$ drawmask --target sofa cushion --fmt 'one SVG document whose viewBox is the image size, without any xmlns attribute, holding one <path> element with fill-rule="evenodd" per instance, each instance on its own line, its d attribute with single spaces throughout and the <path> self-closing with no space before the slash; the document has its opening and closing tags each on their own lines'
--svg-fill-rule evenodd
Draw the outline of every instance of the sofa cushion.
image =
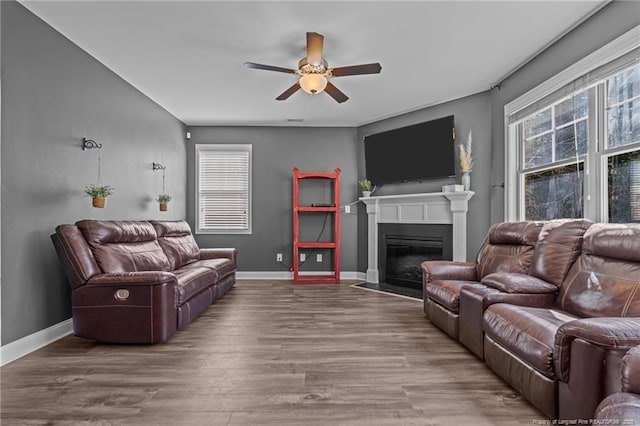
<svg viewBox="0 0 640 426">
<path fill-rule="evenodd" d="M 150 221 L 158 236 L 158 241 L 169 260 L 172 269 L 177 269 L 183 266 L 199 259 L 199 248 L 192 234 L 190 227 L 186 221 Z"/>
<path fill-rule="evenodd" d="M 111 273 L 145 271 L 170 271 L 170 262 L 157 241 L 157 235 L 154 228 L 148 221 L 110 221 L 84 220 L 75 223 L 83 234 L 89 245 L 96 261 L 102 272 Z"/>
<path fill-rule="evenodd" d="M 208 268 L 215 271 L 218 275 L 218 281 L 234 273 L 237 269 L 235 263 L 231 259 L 225 258 L 218 258 L 216 259 L 208 259 L 196 261 L 184 266 L 180 269 L 194 267 L 199 268 L 201 267 Z"/>
<path fill-rule="evenodd" d="M 173 271 L 177 279 L 178 306 L 182 305 L 194 296 L 213 284 L 217 280 L 217 276 L 216 272 L 208 268 L 184 268 Z"/>
<path fill-rule="evenodd" d="M 484 313 L 483 326 L 485 333 L 498 344 L 535 369 L 548 378 L 555 378 L 553 358 L 553 352 L 556 330 L 564 323 L 578 318 L 562 312 L 541 308 L 531 308 L 499 303 L 490 306 Z"/>
<path fill-rule="evenodd" d="M 493 225 L 490 229 L 488 235 L 477 256 L 477 275 L 478 279 L 495 272 L 505 272 L 528 273 L 530 267 L 534 249 L 538 236 L 543 224 L 539 222 L 527 221 L 523 222 L 506 222 Z"/>
<path fill-rule="evenodd" d="M 454 313 L 458 313 L 459 309 L 459 298 L 462 287 L 467 286 L 483 286 L 479 283 L 474 281 L 450 280 L 440 280 L 427 283 L 425 285 L 426 296 L 433 301 L 445 307 Z"/>
<path fill-rule="evenodd" d="M 559 287 L 566 276 L 571 266 L 580 254 L 582 249 L 583 237 L 592 222 L 587 219 L 559 219 L 546 222 L 542 227 L 534 251 L 530 271 L 531 275 Z"/>
<path fill-rule="evenodd" d="M 640 224 L 593 224 L 584 235 L 583 252 L 571 268 L 561 287 L 557 303 L 564 310 L 580 317 L 640 317 Z"/>
</svg>

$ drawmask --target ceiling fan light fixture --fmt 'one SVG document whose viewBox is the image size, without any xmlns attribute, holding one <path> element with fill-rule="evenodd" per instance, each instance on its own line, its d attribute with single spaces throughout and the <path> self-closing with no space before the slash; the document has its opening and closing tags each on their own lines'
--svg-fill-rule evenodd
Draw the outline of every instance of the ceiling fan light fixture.
<svg viewBox="0 0 640 426">
<path fill-rule="evenodd" d="M 326 87 L 328 82 L 327 77 L 323 74 L 316 74 L 313 73 L 309 74 L 305 74 L 300 77 L 299 83 L 302 89 L 306 92 L 310 94 L 316 94 L 322 92 Z"/>
</svg>

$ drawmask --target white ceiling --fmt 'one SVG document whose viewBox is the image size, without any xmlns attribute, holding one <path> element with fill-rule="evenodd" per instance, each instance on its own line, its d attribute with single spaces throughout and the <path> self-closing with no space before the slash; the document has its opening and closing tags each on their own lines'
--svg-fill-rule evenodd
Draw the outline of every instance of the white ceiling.
<svg viewBox="0 0 640 426">
<path fill-rule="evenodd" d="M 356 126 L 486 90 L 600 7 L 602 1 L 351 1 L 253 1 L 25 1 L 20 3 L 188 125 L 273 125 Z M 305 56 L 305 33 L 309 30 L 325 35 L 324 56 L 331 68 L 379 61 L 383 68 L 381 74 L 334 78 L 333 83 L 351 98 L 340 105 L 324 93 L 313 96 L 299 91 L 285 101 L 275 101 L 276 97 L 295 82 L 294 75 L 244 68 L 243 63 L 247 61 L 296 69 L 299 59 Z M 304 119 L 303 123 L 288 123 L 286 119 Z"/>
</svg>

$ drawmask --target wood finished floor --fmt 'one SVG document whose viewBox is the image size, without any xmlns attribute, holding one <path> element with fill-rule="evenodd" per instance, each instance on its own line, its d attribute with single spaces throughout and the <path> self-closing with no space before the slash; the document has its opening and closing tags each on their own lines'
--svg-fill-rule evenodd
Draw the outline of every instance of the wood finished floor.
<svg viewBox="0 0 640 426">
<path fill-rule="evenodd" d="M 243 281 L 165 344 L 127 346 L 100 344 L 71 335 L 1 368 L 1 424 L 80 424 L 267 425 L 499 425 L 529 424 L 544 417 L 497 377 L 483 363 L 428 322 L 423 313 L 421 302 L 340 285 L 297 285 L 284 281 Z"/>
</svg>

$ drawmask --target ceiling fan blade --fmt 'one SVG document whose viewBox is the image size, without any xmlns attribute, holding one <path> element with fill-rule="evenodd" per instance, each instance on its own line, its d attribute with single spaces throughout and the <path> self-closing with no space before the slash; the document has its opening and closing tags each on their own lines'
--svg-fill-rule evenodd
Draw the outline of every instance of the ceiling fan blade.
<svg viewBox="0 0 640 426">
<path fill-rule="evenodd" d="M 301 87 L 298 81 L 296 83 L 286 90 L 280 95 L 276 98 L 277 101 L 285 100 L 290 97 L 290 96 L 301 88 Z"/>
<path fill-rule="evenodd" d="M 327 85 L 324 90 L 326 92 L 335 100 L 339 103 L 343 103 L 349 99 L 346 95 L 330 82 L 327 82 Z"/>
<path fill-rule="evenodd" d="M 280 72 L 292 74 L 296 74 L 296 70 L 280 67 L 261 64 L 254 63 L 250 62 L 245 62 L 244 65 L 245 66 L 249 68 L 264 70 Z"/>
<path fill-rule="evenodd" d="M 355 75 L 371 74 L 380 73 L 381 69 L 381 65 L 378 63 L 371 63 L 367 64 L 348 66 L 331 69 L 331 75 L 336 77 Z"/>
<path fill-rule="evenodd" d="M 307 63 L 312 64 L 320 64 L 322 60 L 322 56 L 323 44 L 324 36 L 318 33 L 312 32 L 307 32 Z"/>
</svg>

